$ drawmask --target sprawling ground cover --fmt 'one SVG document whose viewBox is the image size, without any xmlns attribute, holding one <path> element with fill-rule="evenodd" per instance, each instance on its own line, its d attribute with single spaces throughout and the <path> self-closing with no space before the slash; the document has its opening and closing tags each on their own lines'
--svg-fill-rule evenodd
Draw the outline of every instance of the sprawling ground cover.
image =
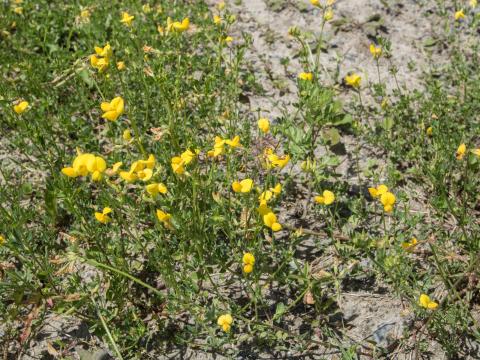
<svg viewBox="0 0 480 360">
<path fill-rule="evenodd" d="M 480 171 L 478 21 L 476 1 L 398 2 L 336 1 L 287 2 L 251 0 L 230 2 L 168 1 L 55 2 L 38 0 L 13 0 L 0 3 L 0 285 L 0 343 L 5 358 L 97 358 L 107 355 L 117 359 L 173 357 L 300 358 L 476 358 L 479 350 L 479 176 Z M 390 23 L 405 27 L 406 43 Z"/>
</svg>

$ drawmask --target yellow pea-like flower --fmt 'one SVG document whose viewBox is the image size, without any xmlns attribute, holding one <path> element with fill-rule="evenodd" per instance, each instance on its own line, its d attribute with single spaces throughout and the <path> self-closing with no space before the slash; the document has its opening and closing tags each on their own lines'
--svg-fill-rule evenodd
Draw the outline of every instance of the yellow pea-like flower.
<svg viewBox="0 0 480 360">
<path fill-rule="evenodd" d="M 313 74 L 310 72 L 301 72 L 298 76 L 299 79 L 305 81 L 312 81 L 313 79 Z"/>
<path fill-rule="evenodd" d="M 245 193 L 249 193 L 251 190 L 253 186 L 253 180 L 251 179 L 245 179 L 237 183 L 236 181 L 232 183 L 232 188 L 234 192 L 239 193 L 237 192 Z"/>
<path fill-rule="evenodd" d="M 361 84 L 361 78 L 358 74 L 354 73 L 351 74 L 346 76 L 345 79 L 346 84 L 354 88 L 359 88 Z"/>
<path fill-rule="evenodd" d="M 23 113 L 28 109 L 29 105 L 30 104 L 26 101 L 21 101 L 13 106 L 15 113 L 19 115 Z"/>
<path fill-rule="evenodd" d="M 90 58 L 90 62 L 92 67 L 96 68 L 99 72 L 103 72 L 104 71 L 108 68 L 109 64 L 109 58 L 106 57 L 102 58 L 95 55 L 91 55 Z"/>
<path fill-rule="evenodd" d="M 176 32 L 180 33 L 185 31 L 189 29 L 190 21 L 188 17 L 183 19 L 180 23 L 180 21 L 173 21 L 169 16 L 167 19 L 167 32 Z"/>
<path fill-rule="evenodd" d="M 153 183 L 146 186 L 146 190 L 148 194 L 154 197 L 158 195 L 159 193 L 162 194 L 166 194 L 168 191 L 166 186 L 162 183 Z"/>
<path fill-rule="evenodd" d="M 266 118 L 260 118 L 257 124 L 259 129 L 265 134 L 269 132 L 270 128 L 270 121 Z"/>
<path fill-rule="evenodd" d="M 117 69 L 120 71 L 122 71 L 126 69 L 126 66 L 124 61 L 120 61 L 115 65 L 117 65 Z"/>
<path fill-rule="evenodd" d="M 109 43 L 107 43 L 103 48 L 101 47 L 95 46 L 94 49 L 97 56 L 109 58 L 113 55 L 113 51 Z"/>
<path fill-rule="evenodd" d="M 419 305 L 422 307 L 427 309 L 432 310 L 436 309 L 438 307 L 438 303 L 432 300 L 431 299 L 428 295 L 424 294 L 421 294 L 419 298 Z"/>
<path fill-rule="evenodd" d="M 124 24 L 128 27 L 130 27 L 134 18 L 135 17 L 131 15 L 127 12 L 122 12 L 122 17 L 120 21 L 120 22 Z"/>
<path fill-rule="evenodd" d="M 231 328 L 231 326 L 233 322 L 233 317 L 229 314 L 224 314 L 220 316 L 219 316 L 217 320 L 217 324 L 221 327 L 224 332 L 229 332 Z"/>
<path fill-rule="evenodd" d="M 234 148 L 239 147 L 241 146 L 240 141 L 240 137 L 238 135 L 234 137 L 235 138 L 225 140 L 225 143 L 230 146 Z"/>
<path fill-rule="evenodd" d="M 0 246 L 2 246 L 6 241 L 5 237 L 2 235 L 0 235 Z"/>
<path fill-rule="evenodd" d="M 184 163 L 181 157 L 173 157 L 171 160 L 171 167 L 175 174 L 181 175 L 185 173 Z"/>
<path fill-rule="evenodd" d="M 103 224 L 105 224 L 111 221 L 111 219 L 108 215 L 112 212 L 112 209 L 108 207 L 105 207 L 102 212 L 95 212 L 95 216 L 96 220 Z"/>
<path fill-rule="evenodd" d="M 214 24 L 218 25 L 221 24 L 222 20 L 220 16 L 216 15 L 215 16 L 214 14 L 213 19 Z"/>
<path fill-rule="evenodd" d="M 268 214 L 263 215 L 263 219 L 265 226 L 269 227 L 270 228 L 275 232 L 281 230 L 282 228 L 281 224 L 277 222 L 277 218 L 275 214 L 272 212 L 266 213 Z"/>
<path fill-rule="evenodd" d="M 335 197 L 334 193 L 328 190 L 324 190 L 321 196 L 315 196 L 315 201 L 319 204 L 326 205 L 330 205 L 335 201 Z"/>
<path fill-rule="evenodd" d="M 456 159 L 458 160 L 462 160 L 464 158 L 467 149 L 465 144 L 463 143 L 457 148 L 456 155 Z"/>
<path fill-rule="evenodd" d="M 369 49 L 372 56 L 376 59 L 380 58 L 382 54 L 382 48 L 380 47 L 378 47 L 373 44 L 371 44 Z"/>
<path fill-rule="evenodd" d="M 173 228 L 171 222 L 171 214 L 170 214 L 159 209 L 157 209 L 156 214 L 157 218 L 166 228 L 171 229 Z"/>
<path fill-rule="evenodd" d="M 380 201 L 384 207 L 385 212 L 391 212 L 396 201 L 396 198 L 394 194 L 388 191 L 380 195 Z"/>
<path fill-rule="evenodd" d="M 255 263 L 255 258 L 253 254 L 251 253 L 244 253 L 242 260 L 243 264 L 243 271 L 248 274 L 249 272 L 250 274 L 253 270 L 253 267 Z"/>
<path fill-rule="evenodd" d="M 225 140 L 218 136 L 215 137 L 215 142 L 213 150 L 211 150 L 207 152 L 207 156 L 212 157 L 216 157 L 224 153 L 224 148 Z"/>
<path fill-rule="evenodd" d="M 454 19 L 457 21 L 465 18 L 465 14 L 463 10 L 463 9 L 456 11 L 454 15 Z"/>
<path fill-rule="evenodd" d="M 377 198 L 381 196 L 384 193 L 388 191 L 388 187 L 382 184 L 383 185 L 380 185 L 376 188 L 368 188 L 368 190 L 372 198 Z"/>
<path fill-rule="evenodd" d="M 110 102 L 102 102 L 101 104 L 101 108 L 104 113 L 101 117 L 110 121 L 115 121 L 123 114 L 124 110 L 124 101 L 122 97 L 116 97 Z"/>
</svg>

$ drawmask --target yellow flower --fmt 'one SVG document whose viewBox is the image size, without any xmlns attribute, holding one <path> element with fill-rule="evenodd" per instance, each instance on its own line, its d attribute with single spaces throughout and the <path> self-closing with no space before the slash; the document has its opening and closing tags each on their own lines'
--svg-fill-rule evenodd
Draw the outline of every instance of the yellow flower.
<svg viewBox="0 0 480 360">
<path fill-rule="evenodd" d="M 109 43 L 107 43 L 103 48 L 101 47 L 95 46 L 94 49 L 97 56 L 109 58 L 113 55 L 113 53 L 112 49 Z"/>
<path fill-rule="evenodd" d="M 220 11 L 224 9 L 225 7 L 225 3 L 224 1 L 220 1 L 217 5 L 217 7 Z"/>
<path fill-rule="evenodd" d="M 233 324 L 233 319 L 231 315 L 229 314 L 225 314 L 220 316 L 219 316 L 217 320 L 217 324 L 221 327 L 224 332 L 229 332 L 231 327 L 232 322 Z"/>
<path fill-rule="evenodd" d="M 185 150 L 180 156 L 185 165 L 187 165 L 192 161 L 193 161 L 198 154 L 199 152 L 199 150 L 192 151 L 189 149 Z"/>
<path fill-rule="evenodd" d="M 181 22 L 177 21 L 173 21 L 169 16 L 167 19 L 167 32 L 183 32 L 187 30 L 188 30 L 190 22 L 188 17 L 183 19 Z"/>
<path fill-rule="evenodd" d="M 220 16 L 216 15 L 215 16 L 214 14 L 213 19 L 214 24 L 218 25 L 221 24 L 222 20 Z"/>
<path fill-rule="evenodd" d="M 310 1 L 313 6 L 318 6 L 316 7 L 320 6 L 320 0 L 310 0 Z"/>
<path fill-rule="evenodd" d="M 431 126 L 427 128 L 426 131 L 427 136 L 432 136 L 433 134 L 433 129 Z"/>
<path fill-rule="evenodd" d="M 401 245 L 404 250 L 407 251 L 413 250 L 413 248 L 415 248 L 418 243 L 418 241 L 414 236 L 410 241 L 404 242 L 403 241 Z"/>
<path fill-rule="evenodd" d="M 13 106 L 13 108 L 15 112 L 16 113 L 20 115 L 20 114 L 24 113 L 27 109 L 29 105 L 30 104 L 26 101 L 22 101 Z"/>
<path fill-rule="evenodd" d="M 276 195 L 280 194 L 282 189 L 282 185 L 279 183 L 274 187 L 267 190 L 261 193 L 260 197 L 259 195 L 259 200 L 260 204 L 265 203 L 265 204 L 272 199 L 273 196 Z M 266 212 L 270 212 L 270 210 Z"/>
<path fill-rule="evenodd" d="M 242 260 L 244 266 L 243 267 L 243 271 L 248 274 L 249 272 L 250 274 L 253 270 L 253 267 L 255 263 L 255 258 L 253 254 L 249 253 L 244 253 Z"/>
<path fill-rule="evenodd" d="M 277 222 L 277 218 L 275 214 L 271 211 L 263 215 L 263 219 L 265 226 L 269 227 L 270 228 L 275 232 L 281 230 L 282 228 L 281 224 Z"/>
<path fill-rule="evenodd" d="M 313 74 L 309 72 L 301 72 L 298 76 L 299 79 L 301 80 L 308 81 L 312 81 L 313 79 Z"/>
<path fill-rule="evenodd" d="M 121 61 L 117 62 L 117 68 L 120 72 L 121 71 L 126 69 L 125 63 L 124 61 Z"/>
<path fill-rule="evenodd" d="M 471 152 L 475 155 L 479 157 L 480 157 L 480 148 L 476 148 L 478 149 L 473 149 Z"/>
<path fill-rule="evenodd" d="M 239 136 L 235 136 L 233 139 L 229 139 L 225 140 L 225 143 L 230 146 L 234 148 L 239 147 L 241 146 L 240 142 L 240 138 Z"/>
<path fill-rule="evenodd" d="M 2 246 L 6 241 L 5 237 L 2 235 L 0 235 L 0 246 Z"/>
<path fill-rule="evenodd" d="M 461 20 L 459 19 L 464 19 L 465 17 L 465 13 L 464 15 L 463 9 L 460 10 L 455 12 L 454 17 L 456 21 Z"/>
<path fill-rule="evenodd" d="M 102 174 L 106 169 L 107 166 L 105 161 L 102 157 L 96 156 L 89 158 L 86 163 L 87 169 L 92 175 L 92 180 L 95 181 L 100 181 L 102 178 Z"/>
<path fill-rule="evenodd" d="M 382 54 L 382 49 L 381 47 L 377 47 L 373 44 L 371 44 L 369 49 L 372 56 L 376 59 L 380 58 Z"/>
<path fill-rule="evenodd" d="M 346 84 L 354 88 L 359 88 L 361 84 L 361 78 L 358 74 L 354 73 L 351 74 L 346 76 L 345 79 Z"/>
<path fill-rule="evenodd" d="M 139 179 L 145 182 L 151 179 L 153 175 L 153 169 L 155 166 L 156 161 L 154 155 L 150 154 L 147 160 L 139 160 L 134 162 L 131 166 L 129 171 L 123 171 L 119 174 L 122 179 L 128 182 L 133 182 Z"/>
<path fill-rule="evenodd" d="M 172 228 L 171 223 L 171 214 L 164 212 L 161 210 L 157 209 L 156 214 L 157 217 L 159 221 L 163 223 L 164 226 L 168 228 Z"/>
<path fill-rule="evenodd" d="M 15 7 L 14 10 L 15 13 L 20 15 L 23 14 L 23 7 Z"/>
<path fill-rule="evenodd" d="M 122 135 L 122 138 L 126 141 L 132 140 L 130 139 L 132 138 L 130 129 L 126 129 L 126 131 L 125 129 Z"/>
<path fill-rule="evenodd" d="M 168 193 L 166 192 L 168 191 L 166 186 L 162 183 L 153 183 L 148 185 L 147 184 L 146 189 L 147 193 L 153 197 L 157 196 L 159 193 L 164 194 Z"/>
<path fill-rule="evenodd" d="M 103 72 L 104 71 L 108 68 L 111 56 L 112 56 L 113 52 L 110 45 L 107 43 L 103 48 L 101 47 L 95 46 L 95 54 L 91 55 L 90 58 L 90 62 L 92 66 L 92 67 L 96 68 L 99 72 Z"/>
<path fill-rule="evenodd" d="M 99 72 L 103 72 L 104 71 L 108 68 L 109 64 L 109 58 L 105 57 L 106 58 L 100 58 L 95 55 L 91 55 L 90 60 L 92 67 L 96 68 Z"/>
<path fill-rule="evenodd" d="M 270 188 L 271 189 L 269 190 L 276 194 L 277 194 L 277 195 L 281 193 L 282 189 L 282 186 L 279 182 L 278 184 L 274 186 L 276 187 Z"/>
<path fill-rule="evenodd" d="M 421 294 L 419 300 L 419 304 L 420 306 L 430 310 L 433 310 L 437 308 L 438 307 L 438 303 L 434 302 L 436 301 L 431 300 L 429 296 L 425 294 Z"/>
<path fill-rule="evenodd" d="M 373 199 L 374 198 L 380 197 L 380 196 L 388 191 L 388 187 L 384 185 L 380 185 L 376 188 L 368 188 L 368 190 Z"/>
<path fill-rule="evenodd" d="M 328 190 L 324 190 L 326 191 L 323 191 L 322 196 L 315 196 L 315 201 L 319 204 L 326 205 L 330 205 L 335 201 L 335 197 L 334 193 Z"/>
<path fill-rule="evenodd" d="M 273 150 L 269 148 L 265 150 L 265 154 L 267 159 L 267 168 L 284 168 L 288 163 L 290 159 L 290 155 L 286 155 L 282 157 L 280 157 L 274 153 L 273 154 Z"/>
<path fill-rule="evenodd" d="M 475 8 L 477 5 L 477 0 L 470 0 L 469 3 L 472 8 Z"/>
<path fill-rule="evenodd" d="M 333 19 L 334 15 L 333 9 L 329 8 L 328 8 L 324 14 L 324 20 L 327 22 Z"/>
<path fill-rule="evenodd" d="M 151 153 L 147 159 L 148 160 L 141 160 L 139 161 L 149 169 L 153 169 L 155 167 L 156 161 L 155 156 L 152 154 Z"/>
<path fill-rule="evenodd" d="M 185 173 L 184 163 L 181 157 L 173 157 L 171 160 L 171 165 L 172 169 L 176 174 L 181 175 Z"/>
<path fill-rule="evenodd" d="M 237 183 L 236 181 L 232 183 L 232 188 L 234 192 L 239 193 L 237 192 L 245 193 L 249 193 L 251 190 L 253 186 L 253 180 L 251 179 L 245 179 Z"/>
<path fill-rule="evenodd" d="M 394 203 L 395 205 L 396 199 L 395 195 L 388 191 L 380 195 L 380 201 L 384 207 L 385 212 L 390 212 L 394 209 L 393 208 Z"/>
<path fill-rule="evenodd" d="M 104 113 L 101 117 L 110 121 L 115 121 L 119 118 L 118 117 L 122 115 L 124 111 L 124 102 L 123 98 L 119 97 L 115 97 L 111 102 L 102 102 L 101 104 L 101 108 Z"/>
<path fill-rule="evenodd" d="M 101 223 L 105 224 L 111 221 L 111 218 L 107 215 L 110 214 L 112 211 L 112 209 L 108 207 L 105 207 L 101 213 L 99 212 L 95 212 L 95 219 Z"/>
<path fill-rule="evenodd" d="M 122 23 L 129 27 L 132 25 L 132 22 L 134 18 L 135 17 L 131 15 L 127 12 L 122 12 L 122 17 L 120 21 Z"/>
<path fill-rule="evenodd" d="M 259 129 L 264 133 L 268 133 L 270 128 L 270 123 L 268 119 L 266 118 L 260 118 L 257 124 Z"/>
<path fill-rule="evenodd" d="M 456 159 L 458 160 L 462 160 L 466 153 L 466 146 L 463 142 L 457 149 L 456 154 Z"/>
<path fill-rule="evenodd" d="M 228 44 L 229 44 L 233 41 L 233 37 L 231 36 L 226 36 L 224 39 L 224 41 Z"/>
<path fill-rule="evenodd" d="M 224 146 L 225 142 L 223 139 L 218 136 L 216 136 L 215 139 L 214 149 L 207 152 L 207 155 L 210 157 L 216 157 L 224 153 Z"/>
<path fill-rule="evenodd" d="M 93 181 L 100 181 L 102 178 L 102 174 L 106 169 L 107 166 L 105 160 L 101 157 L 92 154 L 86 153 L 85 154 L 81 154 L 76 157 L 73 162 L 72 167 L 66 167 L 62 169 L 62 173 L 67 176 L 73 178 L 81 176 L 87 176 L 90 172 Z"/>
</svg>

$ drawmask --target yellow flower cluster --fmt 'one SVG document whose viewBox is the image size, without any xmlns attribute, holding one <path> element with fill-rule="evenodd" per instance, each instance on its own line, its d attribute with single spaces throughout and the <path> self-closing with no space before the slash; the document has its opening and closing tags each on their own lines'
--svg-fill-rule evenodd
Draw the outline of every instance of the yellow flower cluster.
<svg viewBox="0 0 480 360">
<path fill-rule="evenodd" d="M 224 332 L 229 332 L 231 328 L 231 326 L 233 322 L 233 316 L 232 318 L 231 314 L 224 314 L 220 316 L 219 316 L 217 320 L 217 324 L 221 327 Z"/>
<path fill-rule="evenodd" d="M 223 139 L 219 136 L 216 136 L 214 141 L 215 141 L 213 149 L 207 152 L 207 156 L 212 157 L 217 157 L 225 153 L 225 145 L 227 145 L 231 147 L 232 148 L 236 148 L 241 147 L 240 138 L 239 136 L 235 136 L 234 138 L 230 139 Z"/>
<path fill-rule="evenodd" d="M 153 170 L 155 166 L 156 162 L 155 156 L 151 153 L 147 159 L 148 160 L 138 160 L 132 163 L 129 171 L 121 171 L 119 174 L 122 179 L 130 183 L 137 181 L 135 180 L 140 180 L 145 182 L 150 180 L 153 174 Z"/>
<path fill-rule="evenodd" d="M 379 198 L 379 199 L 381 203 L 384 207 L 384 211 L 388 213 L 393 211 L 394 205 L 396 201 L 396 198 L 394 194 L 388 191 L 389 190 L 387 186 L 383 185 L 380 185 L 376 188 L 369 188 L 368 190 L 370 194 L 373 198 Z"/>
<path fill-rule="evenodd" d="M 108 102 L 102 102 L 101 104 L 101 108 L 104 113 L 101 118 L 103 118 L 110 121 L 115 121 L 123 114 L 124 110 L 124 101 L 122 97 L 115 97 L 112 101 Z"/>
<path fill-rule="evenodd" d="M 285 167 L 288 163 L 290 159 L 290 155 L 279 156 L 275 154 L 272 148 L 267 148 L 264 152 L 265 161 L 265 165 L 267 169 L 275 168 L 279 168 L 281 169 Z"/>
<path fill-rule="evenodd" d="M 252 273 L 255 262 L 255 258 L 253 254 L 247 252 L 247 253 L 244 254 L 242 259 L 243 265 L 243 270 L 245 274 Z"/>
<path fill-rule="evenodd" d="M 67 176 L 73 178 L 86 176 L 90 174 L 93 181 L 101 181 L 103 172 L 107 169 L 107 165 L 105 161 L 102 157 L 92 154 L 88 153 L 80 154 L 74 159 L 71 167 L 66 167 L 62 169 L 62 173 Z"/>
<path fill-rule="evenodd" d="M 433 310 L 437 308 L 439 304 L 432 300 L 431 299 L 428 295 L 424 294 L 421 294 L 419 298 L 419 304 L 420 306 L 429 310 Z"/>
<path fill-rule="evenodd" d="M 333 192 L 328 190 L 324 190 L 326 191 L 323 191 L 322 195 L 317 196 L 316 195 L 314 199 L 318 204 L 327 205 L 327 206 L 332 204 L 335 200 L 335 196 Z"/>
<path fill-rule="evenodd" d="M 183 152 L 180 156 L 176 156 L 171 159 L 171 166 L 174 173 L 178 175 L 182 175 L 185 174 L 186 170 L 185 171 L 185 166 L 192 162 L 199 153 L 199 150 L 191 151 L 193 150 L 188 149 L 187 150 Z"/>
<path fill-rule="evenodd" d="M 112 58 L 113 52 L 111 45 L 107 43 L 103 48 L 101 47 L 95 46 L 95 54 L 91 55 L 90 58 L 90 62 L 92 66 L 92 67 L 96 68 L 99 72 L 103 72 L 109 67 L 111 56 Z"/>
</svg>

